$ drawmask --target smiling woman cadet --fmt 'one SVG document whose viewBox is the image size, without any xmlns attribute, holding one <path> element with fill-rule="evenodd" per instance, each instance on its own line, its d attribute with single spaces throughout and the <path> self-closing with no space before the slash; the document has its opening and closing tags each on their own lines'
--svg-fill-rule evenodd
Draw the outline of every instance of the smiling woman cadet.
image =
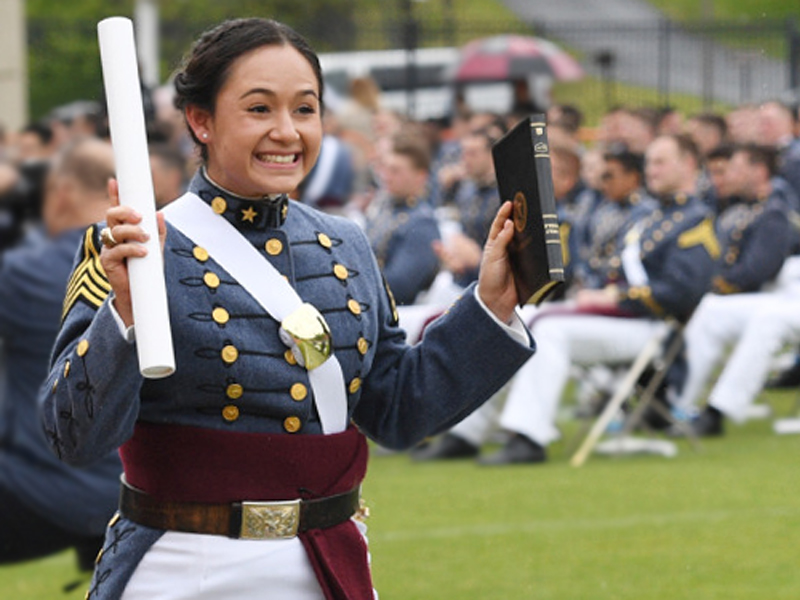
<svg viewBox="0 0 800 600">
<path fill-rule="evenodd" d="M 49 378 L 42 390 L 43 420 L 54 450 L 66 461 L 80 466 L 119 446 L 125 470 L 119 514 L 111 521 L 87 597 L 137 599 L 373 598 L 367 548 L 356 516 L 367 459 L 366 435 L 387 447 L 404 448 L 459 421 L 498 390 L 531 355 L 532 342 L 515 315 L 516 295 L 505 249 L 512 235 L 509 204 L 500 209 L 487 244 L 479 280 L 427 333 L 423 343 L 408 347 L 391 299 L 363 232 L 347 220 L 325 215 L 287 198 L 312 168 L 321 144 L 322 81 L 318 59 L 305 40 L 283 24 L 261 18 L 225 22 L 198 39 L 176 79 L 177 103 L 203 156 L 203 166 L 190 184 L 190 192 L 158 215 L 177 365 L 172 377 L 145 381 L 138 372 L 126 259 L 143 255 L 140 216 L 120 205 L 109 210 L 103 236 L 95 225 L 84 235 Z"/>
</svg>

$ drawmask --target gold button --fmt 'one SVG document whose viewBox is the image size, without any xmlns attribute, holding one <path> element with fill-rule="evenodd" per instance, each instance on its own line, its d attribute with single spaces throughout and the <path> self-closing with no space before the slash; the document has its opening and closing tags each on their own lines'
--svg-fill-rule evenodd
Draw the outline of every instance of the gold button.
<svg viewBox="0 0 800 600">
<path fill-rule="evenodd" d="M 238 350 L 235 346 L 231 345 L 226 345 L 221 352 L 221 356 L 223 361 L 228 364 L 231 364 L 237 361 L 239 355 Z"/>
<path fill-rule="evenodd" d="M 193 255 L 195 259 L 201 262 L 205 262 L 209 259 L 209 255 L 208 251 L 203 248 L 197 245 L 193 250 Z"/>
<path fill-rule="evenodd" d="M 265 247 L 267 253 L 273 256 L 279 255 L 283 249 L 283 245 L 281 241 L 275 238 L 272 238 L 266 242 Z"/>
<path fill-rule="evenodd" d="M 331 240 L 329 236 L 323 233 L 319 233 L 317 237 L 319 243 L 323 248 L 330 249 L 333 245 Z"/>
<path fill-rule="evenodd" d="M 84 339 L 80 341 L 77 347 L 76 351 L 78 356 L 81 357 L 85 356 L 89 348 L 89 341 Z"/>
<path fill-rule="evenodd" d="M 57 389 L 59 381 L 57 378 L 52 385 L 51 393 L 55 393 Z"/>
<path fill-rule="evenodd" d="M 351 380 L 351 381 L 349 385 L 349 391 L 351 394 L 355 394 L 360 388 L 362 383 L 361 379 L 357 377 L 356 377 Z"/>
<path fill-rule="evenodd" d="M 118 512 L 113 515 L 108 524 L 108 527 L 114 527 L 120 519 L 121 517 L 119 512 Z"/>
<path fill-rule="evenodd" d="M 65 361 L 63 376 L 66 378 L 69 376 L 71 368 L 71 362 L 68 360 Z"/>
<path fill-rule="evenodd" d="M 361 315 L 361 306 L 358 301 L 354 299 L 350 299 L 347 304 L 348 309 L 355 315 Z"/>
<path fill-rule="evenodd" d="M 287 363 L 291 365 L 296 365 L 297 361 L 291 349 L 289 349 L 284 353 L 284 357 Z"/>
<path fill-rule="evenodd" d="M 234 405 L 226 405 L 222 410 L 222 418 L 229 422 L 232 422 L 238 419 L 240 412 L 238 407 Z"/>
<path fill-rule="evenodd" d="M 334 274 L 338 279 L 343 281 L 347 279 L 349 274 L 347 269 L 344 265 L 340 264 L 336 264 L 333 269 Z"/>
<path fill-rule="evenodd" d="M 358 351 L 361 355 L 365 355 L 368 351 L 369 345 L 368 341 L 364 338 L 360 337 L 357 342 L 357 347 Z"/>
<path fill-rule="evenodd" d="M 101 548 L 96 556 L 95 561 L 95 565 L 98 565 L 102 559 L 104 552 L 104 548 Z"/>
<path fill-rule="evenodd" d="M 203 280 L 204 282 L 209 288 L 214 289 L 218 288 L 220 284 L 220 279 L 215 273 L 211 272 L 204 273 Z"/>
<path fill-rule="evenodd" d="M 239 384 L 230 384 L 226 390 L 226 394 L 228 398 L 235 400 L 241 398 L 243 394 L 243 387 Z"/>
<path fill-rule="evenodd" d="M 290 433 L 294 433 L 298 431 L 301 427 L 301 421 L 298 417 L 294 416 L 290 416 L 285 419 L 283 424 L 286 431 Z"/>
<path fill-rule="evenodd" d="M 227 310 L 223 308 L 219 307 L 213 310 L 212 315 L 213 320 L 217 323 L 221 325 L 225 324 L 230 320 L 230 316 Z"/>
<path fill-rule="evenodd" d="M 306 386 L 301 383 L 296 383 L 291 387 L 290 394 L 293 400 L 300 401 L 304 400 L 307 396 L 307 390 Z"/>
<path fill-rule="evenodd" d="M 223 197 L 217 196 L 212 200 L 211 205 L 212 209 L 216 214 L 221 215 L 226 211 L 227 207 L 227 203 Z"/>
</svg>

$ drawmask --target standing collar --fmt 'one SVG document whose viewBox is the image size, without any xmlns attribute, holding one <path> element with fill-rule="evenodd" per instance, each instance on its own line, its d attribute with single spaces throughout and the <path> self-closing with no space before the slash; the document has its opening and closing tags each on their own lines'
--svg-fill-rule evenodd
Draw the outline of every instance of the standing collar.
<svg viewBox="0 0 800 600">
<path fill-rule="evenodd" d="M 281 227 L 287 218 L 289 207 L 289 199 L 285 193 L 275 197 L 267 196 L 260 198 L 252 198 L 244 197 L 227 190 L 212 180 L 208 175 L 205 168 L 201 168 L 191 181 L 189 190 L 196 194 L 205 202 L 210 205 L 214 212 L 224 217 L 238 228 L 253 229 L 264 229 Z"/>
</svg>

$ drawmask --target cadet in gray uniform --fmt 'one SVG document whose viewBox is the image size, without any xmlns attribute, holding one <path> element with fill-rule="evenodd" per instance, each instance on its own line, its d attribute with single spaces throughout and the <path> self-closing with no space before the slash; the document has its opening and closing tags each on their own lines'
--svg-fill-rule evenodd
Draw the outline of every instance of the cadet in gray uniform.
<svg viewBox="0 0 800 600">
<path fill-rule="evenodd" d="M 87 598 L 373 599 L 365 539 L 354 519 L 367 460 L 366 435 L 387 447 L 407 448 L 426 436 L 447 429 L 490 397 L 532 355 L 532 341 L 515 315 L 516 295 L 505 249 L 513 233 L 509 204 L 502 206 L 488 239 L 480 278 L 427 333 L 424 343 L 409 348 L 366 236 L 355 224 L 286 199 L 315 164 L 321 142 L 322 80 L 318 59 L 303 38 L 285 25 L 261 18 L 225 22 L 201 36 L 175 80 L 178 104 L 203 155 L 204 166 L 190 184 L 190 193 L 165 208 L 169 222 L 160 224 L 177 371 L 167 379 L 143 380 L 138 369 L 126 261 L 144 253 L 139 216 L 122 205 L 108 211 L 106 228 L 90 227 L 79 254 L 76 273 L 85 273 L 70 300 L 47 382 L 42 392 L 43 419 L 54 449 L 69 463 L 84 464 L 119 446 L 125 472 L 119 514 L 111 520 Z M 305 304 L 278 322 L 271 312 L 295 292 Z M 295 289 L 289 294 L 263 294 L 256 289 L 263 278 Z M 202 221 L 218 233 L 199 245 L 194 225 Z M 229 247 L 242 244 L 243 251 L 230 258 Z"/>
</svg>

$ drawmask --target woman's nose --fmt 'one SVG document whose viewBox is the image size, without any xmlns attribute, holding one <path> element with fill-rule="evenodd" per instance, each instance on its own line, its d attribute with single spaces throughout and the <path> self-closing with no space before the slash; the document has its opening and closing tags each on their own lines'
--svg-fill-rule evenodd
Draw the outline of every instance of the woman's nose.
<svg viewBox="0 0 800 600">
<path fill-rule="evenodd" d="M 270 135 L 273 139 L 285 141 L 295 141 L 300 137 L 295 126 L 291 113 L 288 111 L 279 111 L 276 116 Z"/>
</svg>

